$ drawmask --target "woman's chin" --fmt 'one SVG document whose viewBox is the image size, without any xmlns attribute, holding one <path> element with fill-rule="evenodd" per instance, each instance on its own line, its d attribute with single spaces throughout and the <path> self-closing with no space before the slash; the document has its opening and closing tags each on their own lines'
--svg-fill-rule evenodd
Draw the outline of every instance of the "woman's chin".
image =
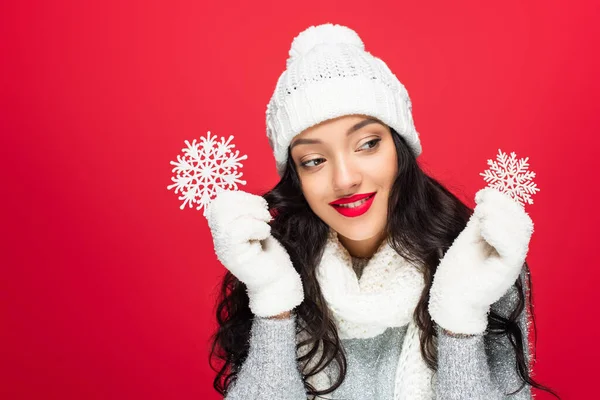
<svg viewBox="0 0 600 400">
<path fill-rule="evenodd" d="M 379 225 L 372 222 L 374 221 L 365 221 L 365 223 L 354 223 L 348 224 L 341 226 L 337 226 L 338 229 L 334 226 L 331 227 L 340 235 L 350 240 L 357 241 L 368 240 L 380 235 L 385 228 L 385 224 L 381 224 L 381 226 L 376 226 Z"/>
</svg>

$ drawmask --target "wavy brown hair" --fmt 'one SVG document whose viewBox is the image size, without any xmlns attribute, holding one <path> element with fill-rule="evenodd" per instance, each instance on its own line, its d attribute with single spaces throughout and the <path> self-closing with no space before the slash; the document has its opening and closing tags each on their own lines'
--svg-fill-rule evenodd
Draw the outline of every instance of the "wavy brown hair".
<svg viewBox="0 0 600 400">
<path fill-rule="evenodd" d="M 345 378 L 347 365 L 340 339 L 316 278 L 316 267 L 323 253 L 329 228 L 310 208 L 303 195 L 296 168 L 288 149 L 287 166 L 280 180 L 273 189 L 262 195 L 276 214 L 270 226 L 272 234 L 284 246 L 303 282 L 305 300 L 295 309 L 297 333 L 302 330 L 308 333 L 309 339 L 297 343 L 297 347 L 308 345 L 310 350 L 296 360 L 303 365 L 316 356 L 319 346 L 322 350 L 322 356 L 311 368 L 302 372 L 307 394 L 316 397 L 332 392 L 340 386 Z M 441 184 L 422 170 L 403 138 L 391 129 L 397 153 L 398 173 L 390 193 L 386 228 L 389 244 L 402 256 L 421 266 L 425 280 L 425 286 L 414 313 L 415 320 L 420 329 L 421 353 L 429 368 L 437 372 L 436 329 L 428 311 L 429 291 L 439 262 L 454 240 L 464 228 L 473 211 Z M 216 316 L 219 327 L 213 336 L 209 363 L 217 373 L 212 386 L 223 395 L 235 379 L 248 354 L 250 333 L 253 320 L 245 285 L 227 271 L 221 285 L 216 307 Z M 522 332 L 518 320 L 528 302 L 537 343 L 532 302 L 532 286 L 530 274 L 526 273 L 528 290 L 524 290 L 521 278 L 514 283 L 518 293 L 518 301 L 507 319 L 491 310 L 488 319 L 487 335 L 507 336 L 516 356 L 516 369 L 522 381 L 521 389 L 527 384 L 560 398 L 554 391 L 534 381 L 530 375 L 524 348 L 527 332 Z M 332 387 L 322 391 L 315 390 L 307 379 L 327 367 L 330 363 L 336 363 L 339 374 Z M 527 303 L 524 294 L 528 292 L 530 297 Z M 526 262 L 523 267 L 530 270 Z"/>
</svg>

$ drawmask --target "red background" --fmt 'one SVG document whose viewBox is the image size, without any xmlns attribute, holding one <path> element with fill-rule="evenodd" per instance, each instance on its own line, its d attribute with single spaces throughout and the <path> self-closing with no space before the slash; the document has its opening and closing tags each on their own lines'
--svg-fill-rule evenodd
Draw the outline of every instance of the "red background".
<svg viewBox="0 0 600 400">
<path fill-rule="evenodd" d="M 569 399 L 592 398 L 599 354 L 597 344 L 598 264 L 593 252 L 600 214 L 595 206 L 600 98 L 598 2 L 512 1 L 497 3 L 473 1 L 316 2 L 215 2 L 171 1 L 1 2 L 0 17 L 2 59 L 0 124 L 2 143 L 3 198 L 2 278 L 0 282 L 0 397 L 4 399 L 217 399 L 208 362 L 208 338 L 214 326 L 213 308 L 215 289 L 225 269 L 216 261 L 208 228 L 199 210 L 179 210 L 180 200 L 165 187 L 171 183 L 171 164 L 188 140 L 212 133 L 222 136 L 234 135 L 237 148 L 250 157 L 244 163 L 245 191 L 262 192 L 277 183 L 274 162 L 265 134 L 264 112 L 294 36 L 308 26 L 326 22 L 345 24 L 359 32 L 369 51 L 385 60 L 409 91 L 413 101 L 415 122 L 423 143 L 422 165 L 472 206 L 474 193 L 486 184 L 479 175 L 500 149 L 528 158 L 541 190 L 527 209 L 536 224 L 528 259 L 532 269 L 538 333 L 535 378 Z M 539 391 L 538 399 L 553 398 Z"/>
</svg>

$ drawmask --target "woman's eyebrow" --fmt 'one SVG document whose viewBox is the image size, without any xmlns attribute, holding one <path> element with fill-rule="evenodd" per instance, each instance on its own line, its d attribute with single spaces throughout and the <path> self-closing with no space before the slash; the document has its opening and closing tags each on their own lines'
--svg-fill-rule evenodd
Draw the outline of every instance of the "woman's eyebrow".
<svg viewBox="0 0 600 400">
<path fill-rule="evenodd" d="M 380 124 L 380 121 L 371 118 L 367 118 L 359 122 L 351 127 L 347 130 L 346 135 L 349 135 L 367 125 L 375 123 Z M 319 139 L 297 138 L 290 146 L 290 152 L 296 145 L 303 144 L 319 144 L 323 142 Z"/>
</svg>

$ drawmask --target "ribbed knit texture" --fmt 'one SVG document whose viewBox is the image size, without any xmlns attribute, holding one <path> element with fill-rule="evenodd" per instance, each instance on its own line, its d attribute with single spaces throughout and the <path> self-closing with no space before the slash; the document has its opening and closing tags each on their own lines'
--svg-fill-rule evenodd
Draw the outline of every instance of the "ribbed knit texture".
<svg viewBox="0 0 600 400">
<path fill-rule="evenodd" d="M 418 134 L 415 128 L 412 116 L 412 104 L 406 88 L 391 71 L 385 62 L 365 51 L 363 42 L 355 32 L 344 26 L 329 24 L 324 24 L 314 27 L 310 27 L 297 36 L 292 44 L 286 70 L 279 77 L 273 94 L 267 106 L 266 115 L 267 136 L 275 157 L 278 173 L 282 174 L 286 163 L 288 147 L 294 137 L 306 129 L 324 121 L 341 116 L 355 114 L 364 114 L 378 119 L 392 128 L 405 139 L 408 145 L 417 157 L 422 150 Z"/>
<path fill-rule="evenodd" d="M 389 327 L 405 326 L 412 318 L 416 306 L 420 298 L 424 285 L 423 278 L 417 267 L 401 256 L 384 240 L 364 267 L 359 280 L 354 269 L 352 258 L 348 251 L 341 243 L 335 230 L 330 229 L 324 250 L 315 274 L 323 295 L 331 312 L 341 338 L 362 338 L 371 337 L 383 332 Z"/>
</svg>

